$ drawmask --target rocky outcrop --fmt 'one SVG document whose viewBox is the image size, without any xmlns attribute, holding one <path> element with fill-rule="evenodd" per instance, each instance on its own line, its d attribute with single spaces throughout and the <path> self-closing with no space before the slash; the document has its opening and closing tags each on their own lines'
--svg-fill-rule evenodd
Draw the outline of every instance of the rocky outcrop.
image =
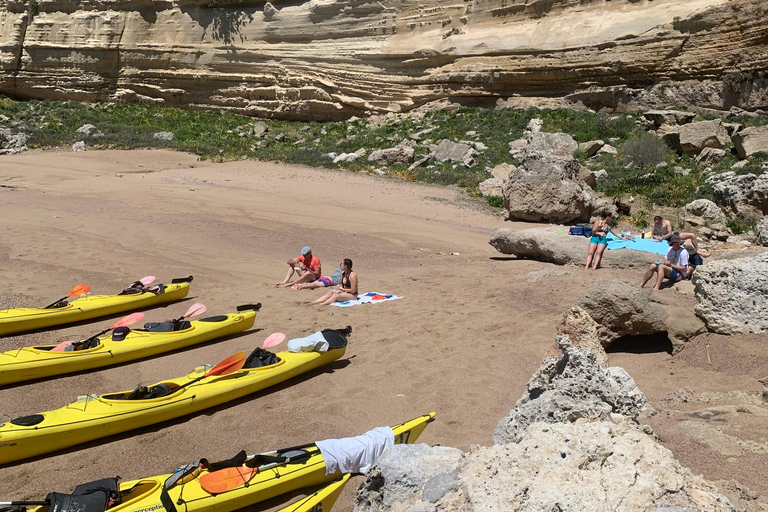
<svg viewBox="0 0 768 512">
<path fill-rule="evenodd" d="M 695 307 L 695 312 L 706 324 L 709 329 L 717 333 L 728 334 L 768 332 L 768 252 L 749 258 L 715 261 L 699 267 L 692 278 L 698 303 Z"/>
<path fill-rule="evenodd" d="M 519 257 L 554 263 L 560 265 L 585 265 L 588 248 L 588 239 L 583 237 L 566 235 L 569 226 L 553 226 L 521 230 L 514 230 L 507 228 L 498 229 L 493 233 L 489 243 L 501 253 Z M 628 249 L 610 250 L 604 252 L 600 265 L 607 268 L 645 268 L 658 259 L 658 255 L 642 251 Z"/>
<path fill-rule="evenodd" d="M 627 372 L 621 368 L 603 368 L 597 361 L 593 353 L 585 348 L 574 348 L 567 336 L 559 336 L 557 342 L 561 353 L 556 357 L 548 357 L 528 382 L 526 394 L 518 400 L 514 409 L 498 423 L 493 436 L 494 444 L 516 443 L 522 440 L 529 426 L 535 423 L 571 423 L 580 418 L 610 420 L 610 414 L 620 414 L 629 418 L 636 418 L 645 406 L 646 399 Z"/>
<path fill-rule="evenodd" d="M 714 225 L 725 225 L 726 218 L 722 211 L 714 202 L 704 199 L 699 199 L 687 204 L 682 209 L 683 219 L 685 223 L 695 226 L 702 226 L 709 225 L 710 228 Z"/>
<path fill-rule="evenodd" d="M 739 216 L 750 219 L 768 214 L 768 173 L 764 173 L 759 176 L 751 173 L 740 175 L 733 170 L 719 174 L 715 174 L 706 179 L 706 183 L 712 185 L 715 202 Z"/>
<path fill-rule="evenodd" d="M 672 353 L 677 353 L 684 348 L 685 344 L 699 334 L 706 332 L 705 324 L 688 308 L 679 305 L 679 299 L 670 299 L 646 289 L 641 289 L 637 285 L 614 279 L 597 279 L 588 291 L 577 300 L 576 305 L 584 311 L 600 325 L 598 331 L 601 344 L 606 347 L 623 336 L 639 336 L 666 333 L 672 345 Z M 568 311 L 560 321 L 559 328 L 565 324 L 572 313 Z"/>
<path fill-rule="evenodd" d="M 757 238 L 757 243 L 764 246 L 768 247 L 768 217 L 765 217 L 759 221 L 756 226 Z"/>
<path fill-rule="evenodd" d="M 569 97 L 572 102 L 594 108 L 645 108 L 676 104 L 728 109 L 732 104 L 752 109 L 768 106 L 768 90 L 764 79 L 741 70 L 768 70 L 768 44 L 763 37 L 768 8 L 762 0 L 597 0 L 503 1 L 440 4 L 427 2 L 324 0 L 288 3 L 249 0 L 212 2 L 199 0 L 116 2 L 109 0 L 9 0 L 0 4 L 0 93 L 18 97 L 139 102 L 228 110 L 263 117 L 290 119 L 340 119 L 383 112 L 405 112 L 443 97 L 492 106 L 498 98 L 527 100 L 526 96 Z"/>
<path fill-rule="evenodd" d="M 647 428 L 640 428 L 634 420 L 645 405 L 645 398 L 622 368 L 601 368 L 587 349 L 572 347 L 566 337 L 560 337 L 558 355 L 547 358 L 528 384 L 528 391 L 496 429 L 493 447 L 473 447 L 467 454 L 443 447 L 397 445 L 383 454 L 358 490 L 354 512 L 451 510 L 459 512 L 517 510 L 599 511 L 614 510 L 661 511 L 670 510 L 726 511 L 734 509 L 726 498 L 717 492 L 713 485 L 694 475 L 675 460 L 671 452 L 659 444 Z"/>
<path fill-rule="evenodd" d="M 527 132 L 528 143 L 520 156 L 521 165 L 512 170 L 503 190 L 504 204 L 510 219 L 538 222 L 567 222 L 579 220 L 588 221 L 597 207 L 598 201 L 594 193 L 583 178 L 590 172 L 583 173 L 580 164 L 572 155 L 579 146 L 570 135 L 561 133 Z"/>
<path fill-rule="evenodd" d="M 755 154 L 759 152 L 768 152 L 768 126 L 762 126 L 760 127 L 751 127 L 739 132 L 732 137 L 733 144 L 742 159 L 747 159 Z"/>
<path fill-rule="evenodd" d="M 665 130 L 662 138 L 674 149 L 681 153 L 688 154 L 699 154 L 704 148 L 712 148 L 721 149 L 731 141 L 726 130 L 721 120 L 712 120 L 693 123 L 673 127 Z"/>
<path fill-rule="evenodd" d="M 27 144 L 28 138 L 25 133 L 13 133 L 10 129 L 0 128 L 0 155 L 5 154 L 15 154 L 27 150 Z"/>
</svg>

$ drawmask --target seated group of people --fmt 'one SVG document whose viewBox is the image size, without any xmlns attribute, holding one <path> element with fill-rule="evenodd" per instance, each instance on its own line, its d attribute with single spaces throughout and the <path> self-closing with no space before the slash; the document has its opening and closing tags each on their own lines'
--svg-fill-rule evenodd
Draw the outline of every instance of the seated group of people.
<svg viewBox="0 0 768 512">
<path fill-rule="evenodd" d="M 663 262 L 658 261 L 651 265 L 642 278 L 641 283 L 642 288 L 656 274 L 654 290 L 658 290 L 665 277 L 674 282 L 686 279 L 690 279 L 696 267 L 703 263 L 703 259 L 712 255 L 700 249 L 694 233 L 677 232 L 673 231 L 670 220 L 665 220 L 660 216 L 656 216 L 651 234 L 652 238 L 660 242 L 665 241 L 669 243 L 670 247 Z M 612 217 L 611 213 L 606 213 L 593 224 L 586 265 L 586 269 L 597 269 L 608 243 L 608 233 L 613 234 L 619 238 L 626 239 L 626 235 L 613 233 L 610 224 Z"/>
<path fill-rule="evenodd" d="M 358 279 L 356 274 L 352 269 L 352 261 L 346 258 L 339 264 L 339 268 L 330 276 L 322 276 L 322 270 L 319 258 L 313 254 L 310 246 L 304 246 L 300 255 L 287 261 L 289 268 L 284 280 L 276 284 L 277 287 L 286 287 L 290 286 L 295 290 L 311 289 L 336 286 L 327 293 L 309 304 L 316 305 L 327 305 L 336 302 L 343 302 L 358 299 Z M 295 273 L 298 278 L 294 281 L 290 281 Z"/>
</svg>

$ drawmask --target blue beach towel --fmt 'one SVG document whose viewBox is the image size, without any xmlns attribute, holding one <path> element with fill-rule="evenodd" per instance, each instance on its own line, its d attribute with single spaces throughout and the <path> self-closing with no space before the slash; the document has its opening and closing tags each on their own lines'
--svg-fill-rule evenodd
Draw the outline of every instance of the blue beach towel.
<svg viewBox="0 0 768 512">
<path fill-rule="evenodd" d="M 349 301 L 332 303 L 331 305 L 341 307 L 347 307 L 369 303 L 378 303 L 392 300 L 401 299 L 402 297 L 394 295 L 382 294 L 375 292 L 370 292 L 358 297 L 358 299 Z"/>
<path fill-rule="evenodd" d="M 648 252 L 665 256 L 669 249 L 669 244 L 665 241 L 657 241 L 653 239 L 643 239 L 639 237 L 636 237 L 630 240 L 624 240 L 609 234 L 608 237 L 608 244 L 607 249 L 622 249 L 624 248 Z"/>
</svg>

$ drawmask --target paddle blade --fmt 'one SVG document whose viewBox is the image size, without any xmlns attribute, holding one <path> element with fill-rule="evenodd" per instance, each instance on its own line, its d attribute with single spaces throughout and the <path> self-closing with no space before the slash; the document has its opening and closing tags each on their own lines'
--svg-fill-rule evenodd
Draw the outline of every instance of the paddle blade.
<svg viewBox="0 0 768 512">
<path fill-rule="evenodd" d="M 55 347 L 50 351 L 54 352 L 64 352 L 66 347 L 75 342 L 70 340 L 71 341 L 66 341 L 62 342 Z"/>
<path fill-rule="evenodd" d="M 156 276 L 146 276 L 139 280 L 139 281 L 142 285 L 146 286 L 146 285 L 150 284 L 156 280 Z"/>
<path fill-rule="evenodd" d="M 90 290 L 90 286 L 86 284 L 80 284 L 72 289 L 65 298 L 82 295 L 89 292 Z"/>
<path fill-rule="evenodd" d="M 114 329 L 120 327 L 131 325 L 139 321 L 144 318 L 144 314 L 140 312 L 136 312 L 129 315 L 123 318 L 110 327 L 110 329 Z"/>
<path fill-rule="evenodd" d="M 244 485 L 250 481 L 258 473 L 258 468 L 238 467 L 226 468 L 211 473 L 207 473 L 201 476 L 199 480 L 202 489 L 211 494 L 218 494 L 232 490 Z"/>
<path fill-rule="evenodd" d="M 262 348 L 264 349 L 276 346 L 283 342 L 286 337 L 285 333 L 274 333 L 265 339 Z"/>
<path fill-rule="evenodd" d="M 227 358 L 216 365 L 204 375 L 205 377 L 212 376 L 221 376 L 230 374 L 241 369 L 245 363 L 246 356 L 244 352 L 239 352 Z"/>
<path fill-rule="evenodd" d="M 183 318 L 187 318 L 199 315 L 206 312 L 208 308 L 204 304 L 200 303 L 196 303 L 192 305 L 182 317 Z"/>
</svg>

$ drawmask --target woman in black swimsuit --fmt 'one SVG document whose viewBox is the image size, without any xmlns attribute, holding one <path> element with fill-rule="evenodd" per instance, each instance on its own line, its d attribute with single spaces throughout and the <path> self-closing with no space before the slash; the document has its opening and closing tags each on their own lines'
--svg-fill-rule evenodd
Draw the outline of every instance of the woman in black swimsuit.
<svg viewBox="0 0 768 512">
<path fill-rule="evenodd" d="M 356 300 L 358 297 L 358 279 L 356 273 L 352 271 L 352 261 L 349 259 L 344 259 L 340 266 L 342 270 L 341 280 L 338 288 L 330 291 L 310 304 L 315 305 L 327 305 L 336 302 L 343 302 L 351 300 Z"/>
</svg>

